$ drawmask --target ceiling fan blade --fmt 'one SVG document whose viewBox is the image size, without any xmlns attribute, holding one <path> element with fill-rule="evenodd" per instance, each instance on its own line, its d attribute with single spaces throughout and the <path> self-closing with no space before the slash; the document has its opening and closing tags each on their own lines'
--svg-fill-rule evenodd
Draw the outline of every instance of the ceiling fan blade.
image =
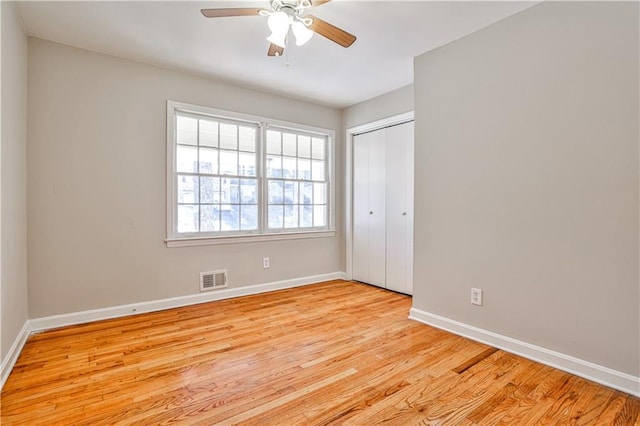
<svg viewBox="0 0 640 426">
<path fill-rule="evenodd" d="M 284 52 L 284 48 L 283 48 L 272 43 L 271 43 L 268 50 L 268 56 L 273 56 L 277 57 L 282 56 L 283 52 Z"/>
<path fill-rule="evenodd" d="M 346 48 L 355 42 L 356 38 L 355 36 L 335 26 L 312 15 L 308 15 L 303 18 L 311 18 L 312 21 L 308 28 L 326 38 Z"/>
<path fill-rule="evenodd" d="M 315 7 L 320 6 L 331 1 L 332 0 L 309 0 L 311 4 L 311 7 Z"/>
<path fill-rule="evenodd" d="M 201 9 L 201 13 L 207 18 L 245 16 L 250 16 L 254 15 L 258 16 L 260 9 L 254 8 L 221 8 L 219 9 Z"/>
</svg>

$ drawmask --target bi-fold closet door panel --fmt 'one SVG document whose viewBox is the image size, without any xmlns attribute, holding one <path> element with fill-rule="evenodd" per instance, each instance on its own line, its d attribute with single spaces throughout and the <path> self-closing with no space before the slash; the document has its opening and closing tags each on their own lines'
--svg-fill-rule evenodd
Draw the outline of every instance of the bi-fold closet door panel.
<svg viewBox="0 0 640 426">
<path fill-rule="evenodd" d="M 413 123 L 411 122 L 358 135 L 353 138 L 353 234 L 352 273 L 353 279 L 408 294 L 412 294 L 413 240 Z"/>
<path fill-rule="evenodd" d="M 385 243 L 386 217 L 386 141 L 384 132 L 377 131 L 355 136 L 353 145 L 354 155 L 354 172 L 353 181 L 354 193 L 353 208 L 354 222 L 353 231 L 353 279 L 383 287 L 385 287 L 386 265 L 386 247 Z"/>
<path fill-rule="evenodd" d="M 414 126 L 412 122 L 386 128 L 386 149 L 389 154 L 386 159 L 386 288 L 407 294 L 412 294 L 413 284 L 413 179 L 414 171 L 413 150 Z"/>
</svg>

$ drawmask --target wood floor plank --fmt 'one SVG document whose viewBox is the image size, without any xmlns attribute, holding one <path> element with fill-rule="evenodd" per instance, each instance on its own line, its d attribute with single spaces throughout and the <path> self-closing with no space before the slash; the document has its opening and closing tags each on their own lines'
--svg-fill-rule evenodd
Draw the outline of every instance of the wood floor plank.
<svg viewBox="0 0 640 426">
<path fill-rule="evenodd" d="M 489 356 L 498 351 L 498 348 L 488 348 L 477 355 L 467 360 L 463 363 L 453 369 L 454 372 L 460 374 L 464 372 L 468 369 L 487 358 Z"/>
<path fill-rule="evenodd" d="M 452 381 L 448 381 L 443 390 L 434 395 L 425 395 L 415 400 L 403 410 L 407 412 L 401 422 L 398 416 L 395 424 L 415 423 L 424 419 L 442 424 L 456 424 L 462 422 L 472 411 L 476 409 L 492 396 L 496 390 L 500 389 L 508 383 L 511 378 L 525 371 L 525 367 L 514 357 L 508 356 L 502 356 L 492 367 L 486 366 L 456 383 L 455 387 L 451 385 Z M 492 392 L 486 389 L 487 382 L 492 384 Z"/>
<path fill-rule="evenodd" d="M 219 423 L 221 425 L 233 425 L 241 423 L 251 418 L 270 410 L 272 410 L 278 407 L 324 387 L 335 382 L 346 378 L 357 373 L 357 370 L 351 368 L 340 373 L 309 385 L 301 389 L 288 394 L 274 400 L 268 403 L 254 408 L 227 419 Z"/>
<path fill-rule="evenodd" d="M 617 414 L 613 422 L 614 425 L 633 425 L 637 420 L 639 416 L 640 409 L 640 405 L 637 400 L 627 397 L 625 403 L 621 409 Z"/>
<path fill-rule="evenodd" d="M 494 393 L 481 405 L 470 413 L 466 418 L 473 423 L 495 423 L 525 394 L 529 393 L 539 382 L 545 375 L 539 373 L 544 370 L 544 366 L 535 364 L 531 366 L 527 366 L 527 370 L 515 377 L 500 390 Z"/>
<path fill-rule="evenodd" d="M 453 425 L 527 425 L 532 424 L 631 425 L 640 423 L 640 399 L 554 369 L 407 319 L 411 298 L 366 285 L 338 280 L 309 286 L 56 329 L 31 336 L 4 387 L 0 402 L 1 425 L 118 425 L 139 424 L 348 425 L 396 424 Z"/>
<path fill-rule="evenodd" d="M 517 403 L 502 416 L 495 424 L 502 426 L 534 424 L 538 423 L 540 419 L 548 410 L 555 401 L 550 395 L 558 387 L 566 383 L 571 376 L 559 370 L 551 369 L 551 371 L 530 393 L 520 397 Z"/>
</svg>

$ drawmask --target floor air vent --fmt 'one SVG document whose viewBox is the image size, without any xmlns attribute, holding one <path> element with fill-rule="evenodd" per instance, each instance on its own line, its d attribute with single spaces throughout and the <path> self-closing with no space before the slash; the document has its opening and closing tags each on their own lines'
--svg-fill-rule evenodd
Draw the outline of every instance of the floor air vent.
<svg viewBox="0 0 640 426">
<path fill-rule="evenodd" d="M 218 271 L 200 272 L 200 291 L 205 291 L 223 288 L 227 287 L 227 270 L 216 270 Z"/>
</svg>

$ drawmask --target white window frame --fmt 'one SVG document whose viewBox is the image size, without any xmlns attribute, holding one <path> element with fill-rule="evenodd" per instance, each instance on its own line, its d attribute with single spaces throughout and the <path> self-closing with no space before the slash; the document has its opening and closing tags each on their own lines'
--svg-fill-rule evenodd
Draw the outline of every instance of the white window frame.
<svg viewBox="0 0 640 426">
<path fill-rule="evenodd" d="M 166 178 L 166 247 L 178 247 L 281 240 L 331 237 L 336 235 L 335 226 L 335 130 L 316 127 L 258 116 L 233 112 L 168 100 L 167 105 L 167 145 Z M 248 233 L 217 235 L 205 235 L 191 234 L 186 236 L 178 234 L 176 228 L 177 211 L 176 164 L 176 115 L 177 111 L 199 115 L 206 115 L 215 118 L 257 124 L 259 130 L 257 151 L 258 161 L 257 168 L 259 193 L 258 198 L 258 208 L 260 212 L 259 230 Z M 327 137 L 327 173 L 329 186 L 327 227 L 320 229 L 301 229 L 269 230 L 267 226 L 266 208 L 266 187 L 267 177 L 264 168 L 266 155 L 265 150 L 266 131 L 270 127 L 284 129 Z"/>
</svg>

